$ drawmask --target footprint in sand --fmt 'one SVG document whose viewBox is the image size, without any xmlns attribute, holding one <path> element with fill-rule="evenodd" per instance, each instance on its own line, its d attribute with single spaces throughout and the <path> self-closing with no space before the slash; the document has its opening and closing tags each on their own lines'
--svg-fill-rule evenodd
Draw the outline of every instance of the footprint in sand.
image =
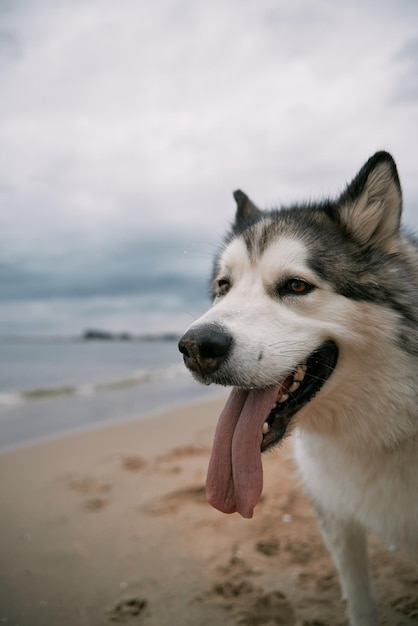
<svg viewBox="0 0 418 626">
<path fill-rule="evenodd" d="M 157 457 L 157 462 L 167 462 L 178 461 L 179 459 L 183 459 L 187 457 L 205 456 L 209 456 L 211 451 L 210 447 L 187 445 L 189 446 L 179 446 L 174 448 L 166 454 Z"/>
<path fill-rule="evenodd" d="M 206 494 L 206 486 L 199 484 L 173 491 L 159 498 L 152 500 L 140 508 L 142 511 L 149 515 L 162 515 L 176 513 L 178 509 L 186 504 L 200 504 L 207 505 Z"/>
<path fill-rule="evenodd" d="M 239 581 L 226 581 L 215 584 L 210 595 L 214 599 L 223 603 L 226 609 L 234 611 L 237 616 L 237 623 L 247 626 L 293 626 L 295 623 L 295 617 L 293 608 L 285 595 L 279 591 L 274 591 L 269 593 L 265 593 L 251 583 L 245 580 Z"/>
<path fill-rule="evenodd" d="M 120 600 L 108 614 L 110 622 L 121 623 L 127 622 L 136 618 L 143 613 L 147 606 L 147 600 L 137 597 L 130 598 L 127 598 Z M 134 623 L 138 623 L 136 619 Z"/>
<path fill-rule="evenodd" d="M 132 472 L 137 472 L 143 469 L 147 466 L 147 461 L 141 457 L 137 456 L 122 456 L 121 461 L 122 468 L 127 471 Z"/>
<path fill-rule="evenodd" d="M 108 500 L 98 497 L 93 497 L 95 498 L 90 498 L 84 502 L 83 507 L 86 511 L 95 512 L 93 511 L 98 511 L 104 508 L 104 507 L 108 505 Z"/>
<path fill-rule="evenodd" d="M 236 617 L 235 623 L 247 626 L 295 626 L 295 616 L 293 608 L 287 597 L 278 590 L 266 592 L 249 581 L 248 577 L 254 575 L 254 572 L 243 559 L 234 554 L 226 565 L 218 566 L 217 571 L 219 579 L 205 596 L 199 598 L 200 602 L 219 603 L 227 610 L 232 612 Z"/>
<path fill-rule="evenodd" d="M 210 452 L 210 448 L 201 446 L 188 445 L 190 446 L 179 446 L 162 455 L 157 456 L 155 460 L 156 464 L 160 472 L 167 473 L 180 473 L 184 468 L 184 463 L 199 463 L 200 460 L 209 458 Z"/>
<path fill-rule="evenodd" d="M 318 548 L 315 544 L 309 543 L 305 541 L 292 539 L 292 540 L 287 541 L 283 547 L 285 552 L 287 553 L 291 562 L 301 565 L 305 565 L 320 555 L 322 551 L 322 546 Z"/>
<path fill-rule="evenodd" d="M 71 480 L 69 484 L 70 489 L 78 492 L 84 494 L 91 494 L 106 493 L 110 491 L 111 487 L 110 483 L 104 481 L 90 476 L 79 478 Z"/>
<path fill-rule="evenodd" d="M 248 595 L 254 592 L 255 588 L 250 582 L 244 580 L 236 582 L 232 581 L 227 581 L 216 583 L 213 588 L 213 592 L 215 595 L 227 600 L 228 599 L 237 598 L 243 595 L 249 596 Z"/>
<path fill-rule="evenodd" d="M 255 545 L 256 550 L 266 556 L 276 556 L 279 552 L 280 548 L 280 544 L 278 539 L 273 538 L 271 539 L 267 539 L 258 541 Z"/>
<path fill-rule="evenodd" d="M 285 595 L 279 591 L 274 591 L 267 594 L 261 594 L 254 602 L 252 606 L 245 614 L 241 615 L 239 623 L 248 626 L 260 626 L 264 625 L 275 626 L 294 626 L 295 622 L 295 617 L 293 608 Z"/>
<path fill-rule="evenodd" d="M 111 484 L 105 481 L 89 476 L 84 477 L 71 480 L 69 484 L 70 489 L 86 496 L 90 496 L 83 504 L 83 509 L 90 512 L 96 512 L 103 509 L 108 504 L 109 500 L 103 496 L 111 490 Z"/>
</svg>

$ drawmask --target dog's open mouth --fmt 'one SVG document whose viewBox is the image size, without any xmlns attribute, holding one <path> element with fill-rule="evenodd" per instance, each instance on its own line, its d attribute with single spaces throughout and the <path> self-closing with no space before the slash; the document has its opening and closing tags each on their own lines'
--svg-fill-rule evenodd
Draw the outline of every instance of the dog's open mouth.
<svg viewBox="0 0 418 626">
<path fill-rule="evenodd" d="M 263 437 L 261 444 L 261 451 L 263 452 L 280 441 L 284 436 L 291 418 L 316 395 L 334 370 L 338 356 L 338 348 L 333 341 L 328 341 L 310 355 L 305 363 L 300 364 L 291 375 L 287 376 L 280 384 L 274 405 L 267 418 L 263 423 L 262 430 Z"/>
<path fill-rule="evenodd" d="M 262 492 L 263 480 L 261 453 L 282 439 L 293 416 L 315 396 L 332 373 L 337 362 L 338 354 L 337 345 L 332 341 L 327 341 L 309 355 L 305 362 L 299 365 L 296 369 L 277 384 L 263 389 L 252 389 L 234 388 L 218 421 L 207 477 L 207 491 L 208 501 L 216 508 L 227 513 L 238 512 L 244 517 L 252 517 L 254 507 L 258 502 Z"/>
</svg>

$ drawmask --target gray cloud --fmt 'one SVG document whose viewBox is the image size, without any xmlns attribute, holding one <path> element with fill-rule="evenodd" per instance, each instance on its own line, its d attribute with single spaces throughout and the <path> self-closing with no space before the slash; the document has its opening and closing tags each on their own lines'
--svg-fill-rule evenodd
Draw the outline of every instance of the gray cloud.
<svg viewBox="0 0 418 626">
<path fill-rule="evenodd" d="M 140 332 L 164 330 L 179 331 L 209 305 L 208 284 L 213 246 L 207 242 L 192 241 L 176 242 L 162 238 L 155 240 L 115 242 L 111 245 L 102 245 L 92 249 L 80 249 L 77 255 L 45 251 L 34 260 L 31 254 L 17 260 L 0 263 L 0 333 L 24 334 L 30 332 L 74 334 L 88 326 Z"/>
<path fill-rule="evenodd" d="M 0 318 L 0 331 L 48 328 L 48 321 L 66 328 L 80 322 L 94 313 L 111 324 L 136 324 L 135 308 L 144 314 L 140 323 L 155 324 L 145 313 L 153 306 L 173 315 L 205 292 L 210 256 L 235 210 L 230 191 L 242 187 L 262 206 L 338 193 L 372 152 L 383 147 L 391 151 L 397 160 L 404 190 L 407 222 L 417 227 L 418 185 L 415 172 L 416 150 L 410 131 L 418 126 L 416 29 L 418 6 L 411 1 L 332 3 L 322 0 L 315 3 L 236 0 L 222 1 L 184 0 L 178 3 L 126 0 L 121 7 L 110 0 L 38 0 L 2 3 L 0 42 L 0 163 L 1 300 L 8 313 Z M 31 298 L 34 303 L 30 316 L 13 315 L 13 302 L 25 302 L 28 309 Z M 200 261 L 193 243 L 203 241 Z M 194 256 L 183 255 L 186 249 L 193 249 Z"/>
<path fill-rule="evenodd" d="M 395 63 L 401 67 L 396 87 L 394 91 L 394 100 L 401 104 L 404 103 L 411 103 L 415 108 L 418 98 L 418 35 L 406 42 L 395 56 Z"/>
</svg>

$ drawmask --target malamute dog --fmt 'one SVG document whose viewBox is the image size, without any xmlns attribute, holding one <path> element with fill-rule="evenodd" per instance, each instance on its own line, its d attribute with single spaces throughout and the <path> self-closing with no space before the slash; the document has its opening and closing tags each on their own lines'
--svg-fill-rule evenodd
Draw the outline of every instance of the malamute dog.
<svg viewBox="0 0 418 626">
<path fill-rule="evenodd" d="M 231 386 L 233 390 L 218 422 L 207 480 L 208 501 L 224 513 L 237 512 L 250 519 L 263 489 L 261 454 L 291 433 L 300 474 L 317 512 L 323 535 L 336 563 L 352 626 L 377 626 L 378 614 L 368 576 L 365 531 L 370 529 L 386 540 L 418 556 L 418 246 L 400 227 L 402 196 L 396 166 L 389 153 L 379 152 L 372 156 L 338 199 L 262 212 L 240 191 L 234 192 L 237 208 L 235 221 L 214 263 L 212 286 L 213 307 L 190 327 L 178 344 L 186 365 L 200 382 Z"/>
</svg>

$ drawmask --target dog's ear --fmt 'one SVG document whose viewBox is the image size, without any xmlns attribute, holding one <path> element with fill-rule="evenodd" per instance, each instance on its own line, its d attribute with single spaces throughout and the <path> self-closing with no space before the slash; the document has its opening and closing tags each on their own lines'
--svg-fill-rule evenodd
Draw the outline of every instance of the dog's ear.
<svg viewBox="0 0 418 626">
<path fill-rule="evenodd" d="M 235 222 L 234 226 L 239 228 L 247 225 L 258 220 L 262 213 L 254 204 L 248 197 L 247 195 L 240 190 L 236 190 L 233 194 L 237 207 L 235 218 Z"/>
<path fill-rule="evenodd" d="M 370 158 L 340 197 L 333 212 L 333 216 L 345 230 L 349 232 L 355 240 L 363 246 L 378 246 L 389 252 L 394 248 L 394 244 L 399 232 L 402 207 L 402 195 L 400 183 L 395 163 L 391 155 L 386 152 L 379 152 Z"/>
</svg>

